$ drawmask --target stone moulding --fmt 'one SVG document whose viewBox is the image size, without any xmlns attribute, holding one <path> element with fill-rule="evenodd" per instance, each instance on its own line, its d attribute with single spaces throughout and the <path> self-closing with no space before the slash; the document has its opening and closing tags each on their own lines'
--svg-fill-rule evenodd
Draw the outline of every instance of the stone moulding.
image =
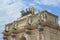
<svg viewBox="0 0 60 40">
<path fill-rule="evenodd" d="M 11 35 L 11 33 L 17 34 L 20 33 L 24 32 L 26 29 L 33 30 L 38 28 L 38 26 L 36 25 L 32 27 L 30 26 L 24 29 L 17 30 L 13 30 L 10 32 L 3 32 L 3 34 L 7 36 Z M 60 27 L 56 25 L 48 24 L 45 22 L 43 22 L 41 23 L 42 27 L 48 27 L 58 30 L 60 30 Z"/>
</svg>

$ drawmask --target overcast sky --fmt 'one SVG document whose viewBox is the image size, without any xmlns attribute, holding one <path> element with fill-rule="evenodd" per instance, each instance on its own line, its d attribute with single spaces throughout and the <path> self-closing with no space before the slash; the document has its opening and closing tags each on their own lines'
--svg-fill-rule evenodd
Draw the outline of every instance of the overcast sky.
<svg viewBox="0 0 60 40">
<path fill-rule="evenodd" d="M 2 38 L 2 34 L 1 33 L 4 29 L 4 25 L 15 20 L 19 17 L 21 16 L 20 13 L 20 11 L 24 9 L 24 11 L 27 7 L 28 8 L 34 7 L 36 12 L 39 10 L 43 11 L 41 10 L 47 10 L 53 14 L 57 15 L 58 16 L 59 16 L 58 22 L 60 23 L 60 15 L 59 17 L 60 13 L 60 0 L 0 0 L 0 40 L 4 40 Z"/>
</svg>

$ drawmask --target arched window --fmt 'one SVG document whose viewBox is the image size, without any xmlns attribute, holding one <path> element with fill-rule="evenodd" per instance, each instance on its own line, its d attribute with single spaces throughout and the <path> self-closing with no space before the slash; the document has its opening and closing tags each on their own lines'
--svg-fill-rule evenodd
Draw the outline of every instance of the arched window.
<svg viewBox="0 0 60 40">
<path fill-rule="evenodd" d="M 27 39 L 23 36 L 19 39 L 21 40 L 25 40 Z"/>
<path fill-rule="evenodd" d="M 32 23 L 32 18 L 28 17 L 27 20 L 27 22 L 30 26 Z"/>
<path fill-rule="evenodd" d="M 8 32 L 9 30 L 8 26 L 5 26 L 5 31 Z"/>
<path fill-rule="evenodd" d="M 42 14 L 41 17 L 42 21 L 44 18 Z"/>
<path fill-rule="evenodd" d="M 17 30 L 17 22 L 15 21 L 14 20 L 13 27 L 14 25 L 13 29 Z"/>
<path fill-rule="evenodd" d="M 47 21 L 47 14 L 44 14 L 44 21 Z"/>
<path fill-rule="evenodd" d="M 12 40 L 16 40 L 15 37 L 16 39 L 16 35 L 12 33 L 12 35 L 11 33 Z"/>
<path fill-rule="evenodd" d="M 47 19 L 47 15 L 45 13 L 45 19 Z"/>
<path fill-rule="evenodd" d="M 3 40 L 7 40 L 9 39 L 5 36 L 4 35 Z"/>
</svg>

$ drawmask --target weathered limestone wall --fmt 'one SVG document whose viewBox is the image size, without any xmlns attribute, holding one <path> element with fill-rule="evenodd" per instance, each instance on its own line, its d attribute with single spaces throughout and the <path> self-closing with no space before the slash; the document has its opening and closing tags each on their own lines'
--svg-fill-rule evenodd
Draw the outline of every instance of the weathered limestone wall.
<svg viewBox="0 0 60 40">
<path fill-rule="evenodd" d="M 44 29 L 44 39 L 46 40 L 50 40 L 50 34 L 49 29 L 50 28 L 46 27 Z"/>
<path fill-rule="evenodd" d="M 39 33 L 38 29 L 35 29 L 31 31 L 31 38 L 29 39 L 34 40 L 38 40 L 39 38 Z"/>
<path fill-rule="evenodd" d="M 41 19 L 46 20 L 46 21 L 51 23 L 54 24 L 58 25 L 58 17 L 52 15 L 52 14 L 46 12 L 42 12 L 44 13 L 41 13 Z"/>
<path fill-rule="evenodd" d="M 45 27 L 45 33 L 44 31 L 45 39 L 46 40 L 59 40 L 60 38 L 59 39 L 60 31 L 58 33 L 58 30 L 47 27 Z"/>
<path fill-rule="evenodd" d="M 60 29 L 58 32 L 58 39 L 60 40 Z"/>
</svg>

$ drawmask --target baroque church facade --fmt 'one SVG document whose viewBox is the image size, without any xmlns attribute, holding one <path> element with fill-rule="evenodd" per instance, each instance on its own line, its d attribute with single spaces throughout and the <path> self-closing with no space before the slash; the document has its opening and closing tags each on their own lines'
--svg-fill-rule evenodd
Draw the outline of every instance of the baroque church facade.
<svg viewBox="0 0 60 40">
<path fill-rule="evenodd" d="M 46 11 L 42 11 L 35 14 L 34 9 L 35 8 L 31 8 L 31 10 L 29 7 L 28 11 L 26 8 L 26 13 L 23 9 L 21 12 L 21 17 L 17 19 L 18 20 L 11 22 L 13 23 L 9 23 L 5 25 L 5 30 L 3 32 L 3 40 L 60 40 L 60 28 L 58 22 L 58 16 L 55 15 L 45 10 Z"/>
</svg>

